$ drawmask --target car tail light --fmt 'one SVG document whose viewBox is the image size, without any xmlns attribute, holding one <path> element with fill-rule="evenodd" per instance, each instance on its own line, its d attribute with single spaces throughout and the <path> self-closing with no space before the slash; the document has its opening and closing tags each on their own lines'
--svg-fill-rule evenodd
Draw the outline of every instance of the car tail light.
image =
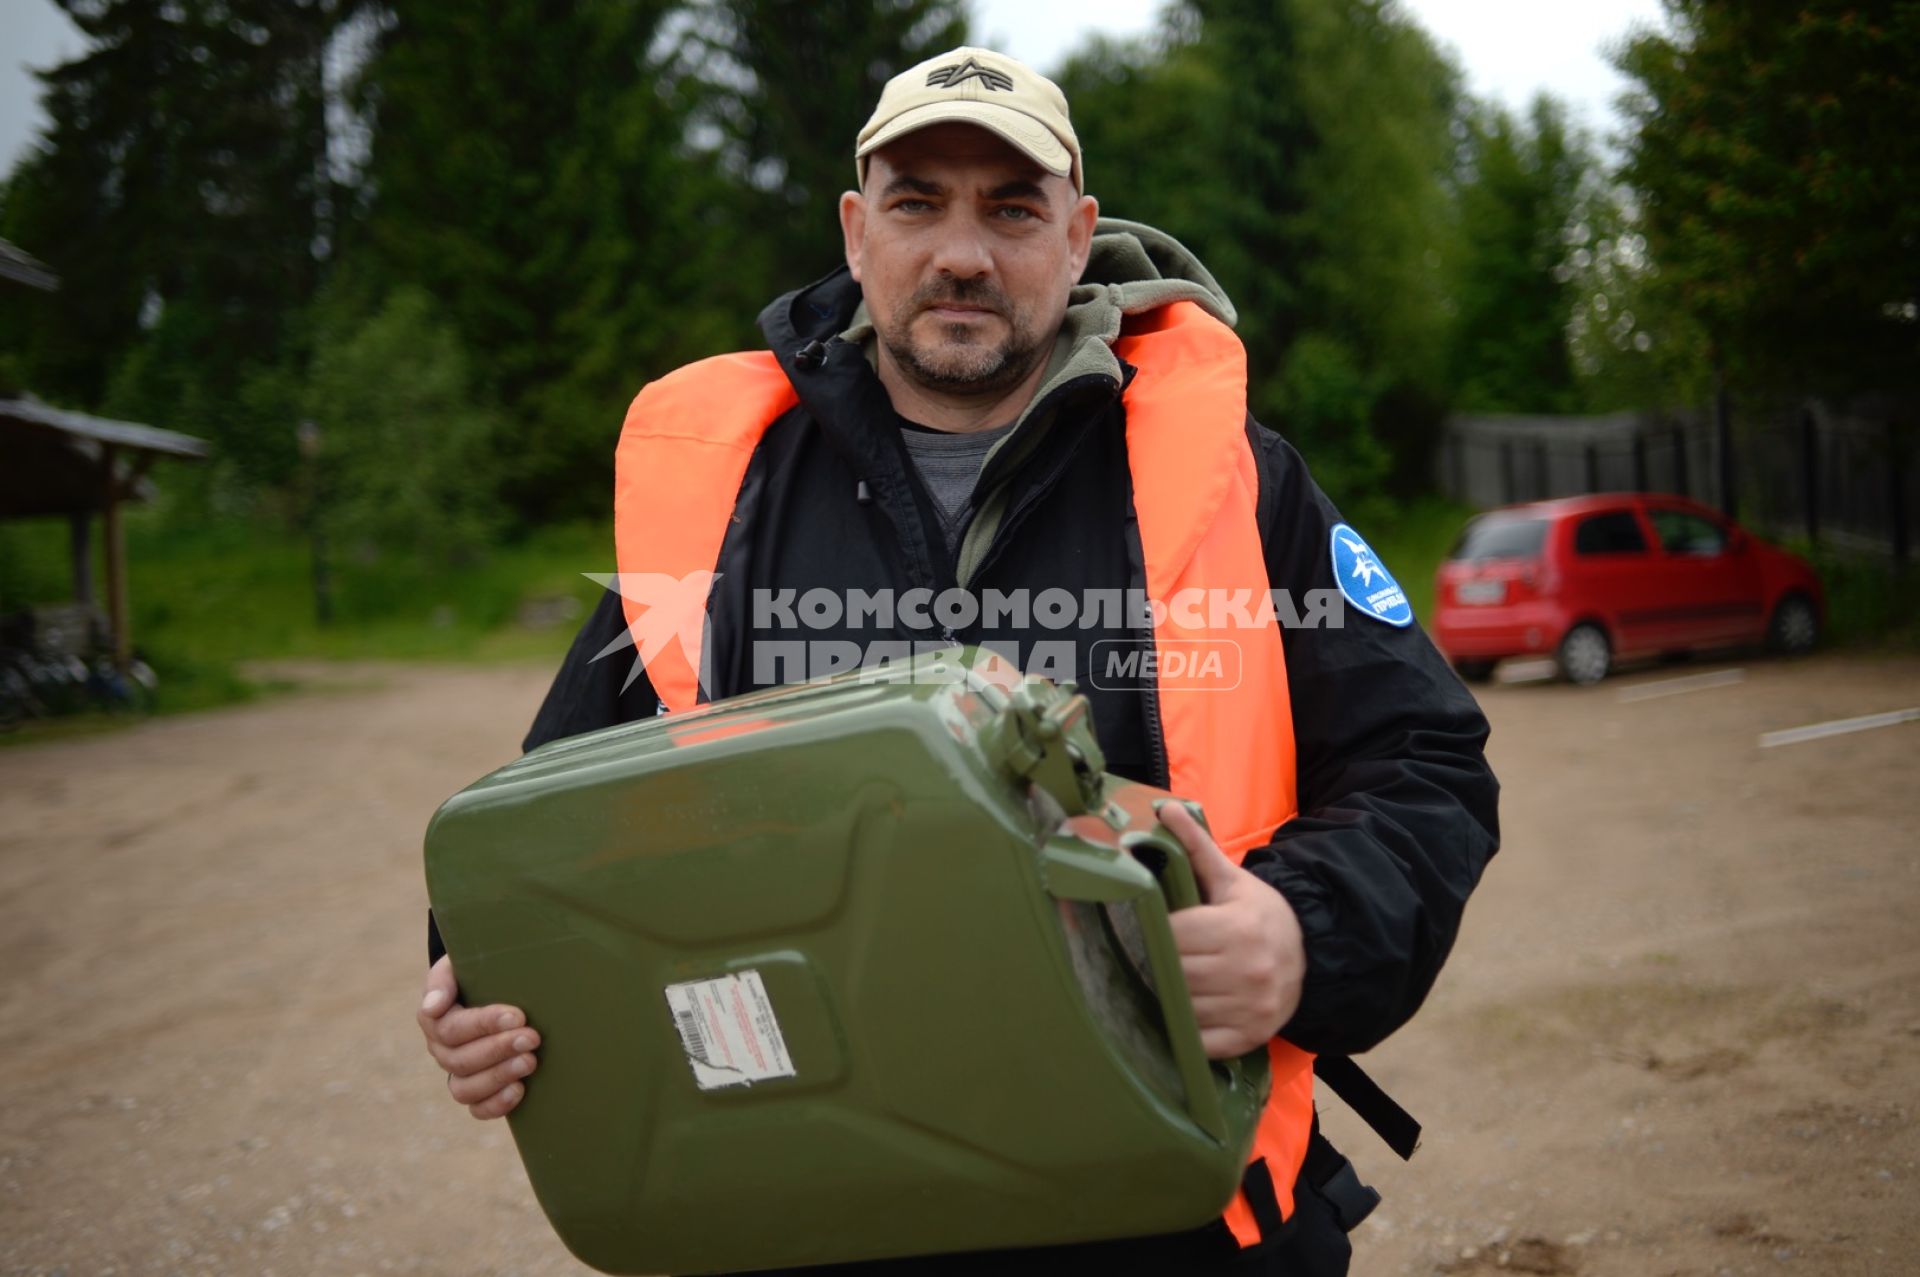
<svg viewBox="0 0 1920 1277">
<path fill-rule="evenodd" d="M 1551 588 L 1551 573 L 1543 562 L 1536 560 L 1528 560 L 1519 564 L 1512 579 L 1513 584 L 1508 597 L 1528 600 L 1540 597 Z"/>
</svg>

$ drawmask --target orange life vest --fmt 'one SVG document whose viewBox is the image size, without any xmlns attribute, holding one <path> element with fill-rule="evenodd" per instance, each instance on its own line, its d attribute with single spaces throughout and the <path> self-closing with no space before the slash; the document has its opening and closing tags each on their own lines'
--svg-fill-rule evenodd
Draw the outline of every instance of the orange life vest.
<svg viewBox="0 0 1920 1277">
<path fill-rule="evenodd" d="M 1129 319 L 1113 349 L 1138 370 L 1123 395 L 1128 453 L 1149 598 L 1172 601 L 1182 590 L 1248 590 L 1264 600 L 1268 584 L 1256 513 L 1258 474 L 1246 433 L 1245 349 L 1229 329 L 1192 302 L 1179 302 Z M 767 427 L 798 402 L 788 378 L 770 353 L 724 355 L 697 362 L 645 386 L 630 407 L 616 453 L 615 534 L 620 573 L 655 572 L 677 577 L 714 568 L 749 459 Z M 1218 843 L 1236 863 L 1296 813 L 1295 752 L 1284 653 L 1277 620 L 1247 630 L 1209 608 L 1156 608 L 1154 639 L 1160 671 L 1172 668 L 1167 652 L 1230 643 L 1239 651 L 1239 681 L 1233 691 L 1161 675 L 1156 689 L 1172 792 L 1203 803 Z M 1250 1156 L 1265 1161 L 1283 1217 L 1292 1217 L 1295 1182 L 1305 1157 L 1313 1119 L 1313 1056 L 1276 1037 L 1269 1045 L 1272 1089 Z M 690 708 L 702 697 L 697 672 L 684 649 L 668 643 L 646 665 L 653 689 L 669 711 Z M 1242 1190 L 1226 1208 L 1225 1219 L 1243 1247 L 1262 1239 L 1254 1210 Z M 639 622 L 639 607 L 630 597 L 625 604 L 630 626 Z"/>
</svg>

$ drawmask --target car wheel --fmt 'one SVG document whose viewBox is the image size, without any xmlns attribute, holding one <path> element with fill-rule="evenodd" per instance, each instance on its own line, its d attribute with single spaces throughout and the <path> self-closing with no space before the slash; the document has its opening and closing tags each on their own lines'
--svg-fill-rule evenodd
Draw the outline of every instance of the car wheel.
<svg viewBox="0 0 1920 1277">
<path fill-rule="evenodd" d="M 1819 639 L 1819 618 L 1817 609 L 1810 598 L 1801 593 L 1792 593 L 1785 596 L 1775 608 L 1768 631 L 1769 646 L 1785 655 L 1802 655 L 1812 650 Z"/>
<path fill-rule="evenodd" d="M 1611 645 L 1605 633 L 1598 625 L 1589 622 L 1577 625 L 1564 636 L 1557 650 L 1556 661 L 1561 674 L 1567 681 L 1584 686 L 1598 683 L 1606 677 L 1611 665 Z"/>
<path fill-rule="evenodd" d="M 1464 682 L 1471 684 L 1482 684 L 1491 680 L 1497 661 L 1490 659 L 1463 659 L 1452 662 L 1453 669 Z"/>
</svg>

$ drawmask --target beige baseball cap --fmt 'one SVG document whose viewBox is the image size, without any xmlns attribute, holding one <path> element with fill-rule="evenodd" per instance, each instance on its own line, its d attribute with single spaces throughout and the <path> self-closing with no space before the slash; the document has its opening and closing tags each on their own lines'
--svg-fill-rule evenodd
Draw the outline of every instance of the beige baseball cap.
<svg viewBox="0 0 1920 1277">
<path fill-rule="evenodd" d="M 1059 87 L 1018 60 L 992 50 L 964 46 L 925 61 L 891 79 L 884 88 L 875 111 L 857 136 L 856 164 L 863 189 L 869 153 L 906 134 L 936 124 L 951 122 L 974 124 L 991 130 L 1058 177 L 1070 177 L 1077 191 L 1084 193 L 1080 147 L 1070 121 L 1067 101 Z"/>
</svg>

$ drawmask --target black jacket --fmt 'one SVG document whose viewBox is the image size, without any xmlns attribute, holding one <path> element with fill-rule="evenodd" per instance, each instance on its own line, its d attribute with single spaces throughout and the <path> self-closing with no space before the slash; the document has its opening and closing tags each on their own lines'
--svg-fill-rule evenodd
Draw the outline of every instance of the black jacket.
<svg viewBox="0 0 1920 1277">
<path fill-rule="evenodd" d="M 1417 625 L 1399 629 L 1346 607 L 1341 628 L 1283 629 L 1297 757 L 1298 815 L 1243 864 L 1285 894 L 1303 926 L 1308 966 L 1301 1006 L 1282 1034 L 1309 1052 L 1350 1055 L 1375 1045 L 1414 1014 L 1453 944 L 1467 897 L 1497 845 L 1497 784 L 1482 753 L 1489 729 L 1474 701 Z M 956 567 L 930 500 L 905 452 L 887 395 L 858 345 L 841 340 L 860 294 L 845 270 L 775 302 L 761 315 L 761 329 L 799 394 L 799 404 L 768 428 L 743 481 L 708 607 L 713 667 L 707 693 L 716 699 L 780 680 L 753 661 L 754 643 L 795 639 L 774 617 L 753 617 L 754 591 L 942 589 L 956 585 Z M 1031 447 L 1004 448 L 989 461 L 978 491 L 1006 485 L 999 526 L 967 584 L 972 591 L 1123 590 L 1143 585 L 1126 456 L 1120 381 L 1088 375 L 1055 386 L 1031 413 Z M 1270 586 L 1295 596 L 1335 587 L 1328 539 L 1340 517 L 1289 443 L 1249 418 L 1247 429 L 1260 471 L 1259 513 Z M 632 650 L 594 660 L 625 628 L 619 597 L 608 592 L 577 637 L 525 741 L 526 747 L 655 714 L 659 703 L 643 675 L 626 688 Z M 1167 774 L 1150 689 L 1087 679 L 1080 670 L 1110 771 L 1164 787 Z M 1082 661 L 1097 641 L 1143 639 L 1143 630 L 1104 625 L 1062 633 L 1035 627 L 875 631 L 845 624 L 803 636 L 828 641 L 956 641 L 1029 651 L 1032 643 L 1074 638 Z"/>
</svg>

